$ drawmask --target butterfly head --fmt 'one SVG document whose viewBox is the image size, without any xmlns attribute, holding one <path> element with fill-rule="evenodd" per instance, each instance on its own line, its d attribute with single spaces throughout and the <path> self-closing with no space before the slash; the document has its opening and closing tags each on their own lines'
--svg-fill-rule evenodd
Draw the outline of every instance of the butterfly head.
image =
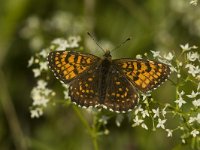
<svg viewBox="0 0 200 150">
<path fill-rule="evenodd" d="M 111 60 L 111 56 L 112 57 L 109 50 L 106 50 L 104 56 L 104 58 Z"/>
</svg>

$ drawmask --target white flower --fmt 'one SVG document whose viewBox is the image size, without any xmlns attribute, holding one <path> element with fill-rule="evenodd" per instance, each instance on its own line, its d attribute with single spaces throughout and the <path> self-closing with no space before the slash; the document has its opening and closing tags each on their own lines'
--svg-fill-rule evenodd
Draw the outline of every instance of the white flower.
<svg viewBox="0 0 200 150">
<path fill-rule="evenodd" d="M 144 120 L 138 118 L 138 116 L 136 116 L 135 119 L 132 120 L 135 122 L 132 126 L 132 127 L 139 126 Z"/>
<path fill-rule="evenodd" d="M 182 47 L 183 52 L 191 50 L 191 46 L 190 48 L 188 43 L 184 44 L 186 45 L 180 45 L 181 49 Z"/>
<path fill-rule="evenodd" d="M 46 107 L 48 102 L 49 102 L 49 99 L 45 97 L 40 95 L 40 99 L 38 96 L 39 99 L 34 98 L 36 99 L 33 98 L 34 102 L 33 100 L 33 105 L 41 105 L 45 107 Z"/>
<path fill-rule="evenodd" d="M 151 51 L 153 55 L 154 58 L 159 57 L 160 57 L 160 51 Z"/>
<path fill-rule="evenodd" d="M 38 80 L 37 84 L 37 88 L 41 89 L 45 89 L 47 85 L 47 82 L 44 80 Z"/>
<path fill-rule="evenodd" d="M 191 124 L 192 123 L 195 121 L 196 121 L 196 117 L 190 117 L 188 122 Z"/>
<path fill-rule="evenodd" d="M 152 110 L 154 114 L 153 118 L 154 116 L 154 118 L 159 117 L 159 108 L 155 109 L 152 109 Z"/>
<path fill-rule="evenodd" d="M 198 132 L 195 128 L 192 132 L 191 130 L 191 134 L 193 137 L 197 137 L 195 136 L 199 134 L 199 130 Z"/>
<path fill-rule="evenodd" d="M 158 123 L 156 127 L 158 128 L 162 127 L 161 128 L 165 129 L 164 123 L 166 122 L 166 119 L 162 120 L 159 118 L 158 121 Z"/>
<path fill-rule="evenodd" d="M 138 113 L 143 111 L 143 108 L 142 110 L 141 105 L 139 105 L 135 110 L 135 115 L 139 114 Z"/>
<path fill-rule="evenodd" d="M 147 130 L 148 130 L 148 126 L 147 128 L 146 124 L 142 123 L 141 126 L 143 128 Z"/>
<path fill-rule="evenodd" d="M 39 118 L 43 113 L 43 112 L 42 108 L 37 108 L 35 109 L 30 111 L 31 113 L 31 118 L 36 118 L 34 117 Z"/>
<path fill-rule="evenodd" d="M 200 69 L 199 66 L 195 66 L 191 64 L 188 64 L 184 67 L 187 68 L 188 68 L 188 73 L 192 75 L 194 77 L 198 74 L 200 73 Z"/>
<path fill-rule="evenodd" d="M 40 55 L 44 58 L 46 58 L 48 55 L 49 51 L 45 49 L 44 49 L 38 54 Z"/>
<path fill-rule="evenodd" d="M 121 123 L 122 122 L 124 118 L 123 115 L 119 114 L 118 114 L 116 118 L 115 122 L 118 127 L 120 127 Z"/>
<path fill-rule="evenodd" d="M 187 58 L 190 62 L 191 61 L 199 60 L 199 54 L 196 52 L 188 52 L 187 54 Z"/>
<path fill-rule="evenodd" d="M 170 52 L 166 55 L 164 55 L 164 58 L 170 61 L 173 59 L 174 55 Z"/>
<path fill-rule="evenodd" d="M 142 117 L 145 118 L 147 115 L 149 118 L 149 114 L 147 110 L 144 110 L 140 113 L 142 113 Z"/>
<path fill-rule="evenodd" d="M 107 129 L 105 129 L 104 134 L 107 135 L 111 132 Z"/>
<path fill-rule="evenodd" d="M 173 130 L 167 129 L 166 130 L 168 134 L 167 137 L 172 137 L 172 134 Z"/>
<path fill-rule="evenodd" d="M 64 99 L 68 99 L 66 100 L 70 99 L 69 93 L 66 89 L 64 92 Z"/>
<path fill-rule="evenodd" d="M 70 46 L 67 40 L 60 38 L 58 38 L 54 40 L 53 39 L 52 43 L 58 45 L 57 49 L 60 50 L 67 50 L 65 49 L 70 47 Z"/>
<path fill-rule="evenodd" d="M 182 105 L 186 103 L 186 101 L 184 101 L 182 97 L 178 97 L 180 98 L 176 100 L 175 103 L 177 103 L 180 109 L 182 106 Z"/>
<path fill-rule="evenodd" d="M 28 67 L 32 66 L 32 65 L 34 62 L 34 57 L 33 56 L 29 59 L 28 63 Z"/>
<path fill-rule="evenodd" d="M 48 62 L 41 62 L 39 63 L 40 67 L 40 70 L 48 70 Z"/>
<path fill-rule="evenodd" d="M 185 139 L 182 139 L 182 143 L 185 144 L 186 140 L 185 142 Z"/>
<path fill-rule="evenodd" d="M 197 6 L 198 0 L 190 0 L 190 4 L 196 6 Z"/>
<path fill-rule="evenodd" d="M 69 42 L 71 48 L 77 47 L 80 45 L 78 44 L 81 39 L 81 37 L 79 36 L 72 36 L 68 38 L 68 42 Z"/>
<path fill-rule="evenodd" d="M 106 125 L 109 118 L 108 116 L 103 115 L 99 120 L 99 122 L 104 123 L 102 124 Z"/>
<path fill-rule="evenodd" d="M 41 75 L 41 70 L 37 68 L 33 69 L 32 70 L 34 74 L 34 77 L 37 77 Z"/>
<path fill-rule="evenodd" d="M 136 54 L 136 59 L 142 59 L 142 55 L 138 54 L 137 56 Z"/>
<path fill-rule="evenodd" d="M 36 58 L 35 61 L 35 63 L 39 63 L 40 62 L 39 59 Z"/>
<path fill-rule="evenodd" d="M 179 96 L 180 97 L 184 95 L 186 93 L 182 90 L 181 92 L 178 91 L 177 93 Z"/>
<path fill-rule="evenodd" d="M 195 107 L 199 107 L 200 105 L 200 99 L 195 100 L 197 99 L 193 100 L 192 102 Z"/>
<path fill-rule="evenodd" d="M 191 94 L 192 95 L 188 95 L 186 96 L 190 98 L 194 98 L 200 93 L 198 92 L 195 93 L 193 90 Z"/>
<path fill-rule="evenodd" d="M 164 110 L 166 109 L 165 107 L 162 111 L 163 118 L 164 117 L 166 117 L 164 116 L 168 113 Z"/>
</svg>

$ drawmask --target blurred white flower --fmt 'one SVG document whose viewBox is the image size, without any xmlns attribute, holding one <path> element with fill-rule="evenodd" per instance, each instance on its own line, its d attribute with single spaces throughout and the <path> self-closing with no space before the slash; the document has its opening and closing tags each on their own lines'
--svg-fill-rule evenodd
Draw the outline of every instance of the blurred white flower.
<svg viewBox="0 0 200 150">
<path fill-rule="evenodd" d="M 192 75 L 193 77 L 197 77 L 195 76 L 200 73 L 200 69 L 199 66 L 195 66 L 192 64 L 188 64 L 184 67 L 187 68 L 188 68 L 188 73 Z"/>
<path fill-rule="evenodd" d="M 138 113 L 143 111 L 143 108 L 142 110 L 141 105 L 139 105 L 135 110 L 135 115 L 139 114 Z"/>
<path fill-rule="evenodd" d="M 30 111 L 31 115 L 31 118 L 39 118 L 42 114 L 43 116 L 43 112 L 42 108 L 37 107 L 37 108 Z"/>
<path fill-rule="evenodd" d="M 116 118 L 115 122 L 118 127 L 122 126 L 121 125 L 121 121 L 122 122 L 124 118 L 123 115 L 119 114 L 116 116 Z"/>
<path fill-rule="evenodd" d="M 159 112 L 160 114 L 159 109 L 159 108 L 155 109 L 152 109 L 152 110 L 154 114 L 153 118 L 154 116 L 154 118 L 159 117 Z"/>
<path fill-rule="evenodd" d="M 197 6 L 198 0 L 190 0 L 190 4 L 196 6 Z"/>
<path fill-rule="evenodd" d="M 41 62 L 39 63 L 40 67 L 41 72 L 43 70 L 48 70 L 48 62 L 46 60 L 45 62 Z"/>
<path fill-rule="evenodd" d="M 151 50 L 152 53 L 154 58 L 159 57 L 160 57 L 160 51 L 153 51 Z"/>
<path fill-rule="evenodd" d="M 191 130 L 191 134 L 194 138 L 195 137 L 199 134 L 199 131 L 195 129 L 192 131 Z"/>
<path fill-rule="evenodd" d="M 179 97 L 183 96 L 185 93 L 183 90 L 180 92 L 178 91 L 177 93 Z"/>
<path fill-rule="evenodd" d="M 50 50 L 44 49 L 38 54 L 41 56 L 46 59 L 47 55 L 48 56 L 49 51 Z"/>
<path fill-rule="evenodd" d="M 39 79 L 41 80 L 38 80 L 37 84 L 37 88 L 40 89 L 45 89 L 47 85 L 47 82 L 45 80 Z"/>
<path fill-rule="evenodd" d="M 165 53 L 164 58 L 170 61 L 173 59 L 174 55 L 170 52 L 166 55 Z"/>
<path fill-rule="evenodd" d="M 99 122 L 104 123 L 102 124 L 106 125 L 109 118 L 108 116 L 103 115 L 103 117 L 102 115 L 100 119 L 99 117 Z"/>
<path fill-rule="evenodd" d="M 68 41 L 62 38 L 58 38 L 54 40 L 53 39 L 52 43 L 58 45 L 57 50 L 67 50 L 65 49 L 70 47 L 70 45 L 68 43 Z"/>
<path fill-rule="evenodd" d="M 189 95 L 186 96 L 190 98 L 195 98 L 196 96 L 200 94 L 199 92 L 196 92 L 196 94 L 193 90 L 192 93 Z"/>
<path fill-rule="evenodd" d="M 33 69 L 32 70 L 34 74 L 34 77 L 37 77 L 41 75 L 41 70 L 37 68 Z"/>
<path fill-rule="evenodd" d="M 172 137 L 173 130 L 167 129 L 166 128 L 167 134 L 168 132 L 167 137 Z"/>
<path fill-rule="evenodd" d="M 187 103 L 185 102 L 187 101 L 184 101 L 182 97 L 180 97 L 174 102 L 178 104 L 179 108 L 181 108 L 183 104 Z"/>
<path fill-rule="evenodd" d="M 192 123 L 195 121 L 196 121 L 196 117 L 190 117 L 188 122 L 191 124 Z"/>
<path fill-rule="evenodd" d="M 184 44 L 186 45 L 180 45 L 181 49 L 182 47 L 183 52 L 191 50 L 191 46 L 190 48 L 188 43 Z"/>
<path fill-rule="evenodd" d="M 199 60 L 199 56 L 198 52 L 188 52 L 187 54 L 187 58 L 190 62 L 191 61 Z"/>
<path fill-rule="evenodd" d="M 147 115 L 149 118 L 149 114 L 147 110 L 143 110 L 141 113 L 143 118 L 145 118 Z"/>
<path fill-rule="evenodd" d="M 148 126 L 147 128 L 146 124 L 142 123 L 141 126 L 143 128 L 147 130 L 148 130 Z"/>
<path fill-rule="evenodd" d="M 195 100 L 197 99 L 193 100 L 192 103 L 195 107 L 200 107 L 200 99 Z"/>
<path fill-rule="evenodd" d="M 33 56 L 29 59 L 28 63 L 28 67 L 32 66 L 34 62 L 34 57 Z"/>
<path fill-rule="evenodd" d="M 182 143 L 185 144 L 186 143 L 185 139 L 182 139 Z"/>
<path fill-rule="evenodd" d="M 140 118 L 136 115 L 135 119 L 133 119 L 134 123 L 132 126 L 133 127 L 138 126 L 145 120 L 139 119 Z"/>
<path fill-rule="evenodd" d="M 58 50 L 66 50 L 66 48 L 74 48 L 79 46 L 79 44 L 78 44 L 81 39 L 80 36 L 72 36 L 68 38 L 68 40 L 62 38 L 58 38 L 52 41 L 52 44 L 56 44 L 58 46 L 57 49 Z"/>
<path fill-rule="evenodd" d="M 69 92 L 65 90 L 64 93 L 64 99 L 68 100 L 69 98 L 70 100 Z"/>
<path fill-rule="evenodd" d="M 164 123 L 166 122 L 166 119 L 162 120 L 159 118 L 158 121 L 158 123 L 156 127 L 158 128 L 162 127 L 160 128 L 165 129 Z"/>
<path fill-rule="evenodd" d="M 142 55 L 138 54 L 136 55 L 136 59 L 142 59 Z"/>
</svg>

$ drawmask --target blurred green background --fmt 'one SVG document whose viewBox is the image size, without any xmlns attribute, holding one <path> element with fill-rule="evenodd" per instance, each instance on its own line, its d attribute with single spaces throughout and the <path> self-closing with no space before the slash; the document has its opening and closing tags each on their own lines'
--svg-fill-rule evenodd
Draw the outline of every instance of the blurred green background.
<svg viewBox="0 0 200 150">
<path fill-rule="evenodd" d="M 31 56 L 38 51 L 48 46 L 51 40 L 58 37 L 62 37 L 66 38 L 72 35 L 79 35 L 84 39 L 88 39 L 87 31 L 91 32 L 97 39 L 106 48 L 103 43 L 117 45 L 128 37 L 133 39 L 113 54 L 116 58 L 125 57 L 135 58 L 135 54 L 142 54 L 151 50 L 169 51 L 174 50 L 179 50 L 179 44 L 191 43 L 199 46 L 200 36 L 200 9 L 199 5 L 195 6 L 190 5 L 188 0 L 103 0 L 5 0 L 1 0 L 0 11 L 0 113 L 0 150 L 24 150 L 28 149 L 37 150 L 70 150 L 93 149 L 92 142 L 86 130 L 70 106 L 67 108 L 59 104 L 54 107 L 50 106 L 42 117 L 38 119 L 31 119 L 29 107 L 33 104 L 30 95 L 31 89 L 36 85 L 36 81 L 30 68 L 27 68 L 27 63 Z M 179 135 L 174 135 L 173 138 L 167 138 L 165 131 L 152 132 L 139 128 L 132 128 L 128 120 L 124 120 L 121 127 L 116 127 L 115 122 L 109 122 L 108 127 L 110 133 L 99 138 L 98 143 L 100 149 L 127 150 L 149 150 L 188 149 L 190 146 L 182 146 Z M 100 49 L 96 46 L 85 43 L 86 47 L 95 54 L 95 49 Z M 164 100 L 168 100 L 165 96 Z"/>
</svg>

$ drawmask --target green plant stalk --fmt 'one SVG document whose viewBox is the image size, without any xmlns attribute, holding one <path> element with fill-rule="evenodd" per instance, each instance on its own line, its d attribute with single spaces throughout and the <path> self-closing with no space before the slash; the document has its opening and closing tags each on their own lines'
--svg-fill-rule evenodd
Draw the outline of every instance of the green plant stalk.
<svg viewBox="0 0 200 150">
<path fill-rule="evenodd" d="M 96 124 L 96 121 L 94 117 L 92 128 L 91 126 L 90 128 L 90 126 L 81 113 L 79 109 L 75 106 L 73 106 L 73 109 L 82 123 L 86 128 L 88 130 L 90 137 L 91 135 L 93 146 L 94 146 L 94 150 L 98 150 L 97 136 L 97 132 L 95 124 Z"/>
</svg>

